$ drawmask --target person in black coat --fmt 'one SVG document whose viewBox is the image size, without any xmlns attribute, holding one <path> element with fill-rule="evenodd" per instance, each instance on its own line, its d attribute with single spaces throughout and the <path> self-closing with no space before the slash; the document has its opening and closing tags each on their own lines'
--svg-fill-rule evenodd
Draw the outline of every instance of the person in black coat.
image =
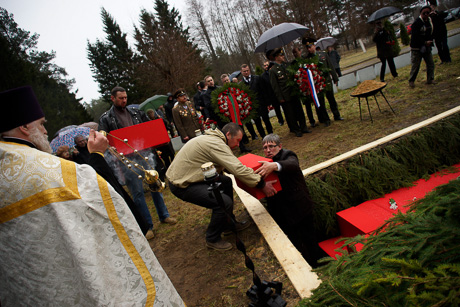
<svg viewBox="0 0 460 307">
<path fill-rule="evenodd" d="M 385 77 L 386 65 L 387 61 L 391 73 L 395 79 L 398 75 L 395 65 L 393 57 L 393 48 L 394 42 L 391 37 L 390 33 L 384 28 L 381 21 L 377 21 L 373 38 L 373 40 L 376 44 L 377 52 L 377 57 L 381 60 L 380 81 L 385 83 Z"/>
<path fill-rule="evenodd" d="M 411 49 L 411 64 L 412 64 L 409 81 L 409 87 L 414 88 L 417 75 L 419 71 L 422 59 L 425 61 L 427 70 L 427 79 L 426 84 L 435 84 L 434 79 L 434 64 L 431 50 L 433 45 L 432 24 L 429 16 L 432 10 L 430 6 L 423 6 L 420 11 L 420 16 L 416 19 L 412 25 L 412 29 L 410 45 Z"/>
<path fill-rule="evenodd" d="M 317 260 L 327 255 L 319 248 L 318 241 L 314 226 L 314 203 L 310 197 L 303 174 L 300 168 L 297 155 L 293 152 L 283 148 L 279 136 L 275 134 L 269 134 L 262 140 L 264 153 L 267 158 L 271 158 L 273 162 L 261 161 L 262 166 L 255 172 L 265 177 L 272 172 L 277 172 L 282 189 L 273 196 L 267 198 L 267 207 L 268 211 L 273 218 L 310 265 L 313 267 L 318 267 Z"/>
<path fill-rule="evenodd" d="M 441 64 L 450 63 L 451 61 L 450 51 L 448 45 L 448 41 L 447 28 L 444 21 L 445 17 L 449 14 L 445 11 L 440 11 L 436 10 L 437 6 L 437 0 L 433 0 L 429 1 L 431 5 L 432 11 L 430 14 L 430 16 L 433 26 L 433 36 L 436 47 L 438 50 L 438 55 L 441 61 Z"/>
<path fill-rule="evenodd" d="M 269 71 L 272 65 L 271 65 L 270 61 L 265 61 L 263 65 L 264 67 L 264 71 L 260 77 L 260 85 L 262 93 L 263 98 L 267 105 L 273 106 L 276 115 L 279 123 L 282 127 L 285 121 L 281 110 L 281 106 L 279 102 L 276 98 L 275 94 L 271 86 L 270 81 Z"/>
<path fill-rule="evenodd" d="M 241 64 L 241 73 L 243 76 L 242 83 L 248 86 L 256 95 L 259 105 L 256 111 L 257 115 L 254 119 L 257 129 L 259 133 L 262 138 L 266 135 L 261 119 L 264 121 L 268 134 L 273 133 L 273 129 L 269 118 L 268 111 L 268 107 L 262 95 L 261 96 L 262 90 L 260 84 L 259 76 L 251 74 L 250 66 L 246 64 Z M 247 124 L 248 131 L 250 129 Z M 251 129 L 253 124 L 250 124 Z M 250 131 L 251 135 L 254 134 Z"/>
</svg>

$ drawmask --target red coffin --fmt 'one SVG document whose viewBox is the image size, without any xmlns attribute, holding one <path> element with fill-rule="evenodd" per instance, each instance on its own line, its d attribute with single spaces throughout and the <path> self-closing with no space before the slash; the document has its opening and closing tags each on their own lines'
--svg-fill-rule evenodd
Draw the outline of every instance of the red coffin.
<svg viewBox="0 0 460 307">
<path fill-rule="evenodd" d="M 247 154 L 238 158 L 242 163 L 244 165 L 253 169 L 254 171 L 258 169 L 261 165 L 260 161 L 264 161 L 273 162 L 273 160 L 268 158 L 263 157 L 252 154 Z M 247 192 L 257 199 L 261 199 L 266 197 L 262 190 L 257 188 L 252 188 L 246 185 L 235 177 L 237 185 L 239 187 Z M 282 190 L 277 174 L 273 172 L 263 180 L 268 181 L 277 181 L 273 185 L 278 192 Z"/>
<path fill-rule="evenodd" d="M 128 145 L 123 142 L 124 138 L 128 140 L 128 144 L 135 149 L 140 150 L 152 147 L 157 147 L 169 143 L 170 139 L 162 119 L 156 119 L 143 123 L 119 129 L 110 132 L 111 135 L 107 135 L 110 145 L 115 147 L 117 151 L 126 155 L 131 153 L 134 151 Z M 112 135 L 122 140 L 121 141 L 111 136 Z"/>
</svg>

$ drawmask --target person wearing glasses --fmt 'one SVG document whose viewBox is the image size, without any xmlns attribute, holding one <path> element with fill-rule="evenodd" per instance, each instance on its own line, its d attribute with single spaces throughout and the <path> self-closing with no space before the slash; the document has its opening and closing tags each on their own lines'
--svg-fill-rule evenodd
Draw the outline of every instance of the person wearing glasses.
<svg viewBox="0 0 460 307">
<path fill-rule="evenodd" d="M 430 6 L 423 6 L 420 11 L 420 16 L 416 19 L 412 25 L 412 31 L 410 44 L 411 50 L 411 61 L 412 65 L 410 73 L 409 83 L 409 87 L 414 88 L 415 86 L 415 81 L 420 68 L 421 61 L 424 60 L 427 68 L 427 79 L 426 84 L 435 84 L 434 79 L 434 64 L 431 50 L 433 45 L 433 38 L 432 34 L 433 32 L 432 23 L 430 18 L 430 14 L 432 10 Z"/>
<path fill-rule="evenodd" d="M 283 148 L 279 135 L 273 134 L 269 134 L 263 138 L 263 149 L 265 157 L 273 160 L 273 162 L 259 161 L 263 164 L 255 172 L 264 178 L 273 172 L 277 173 L 282 190 L 270 197 L 267 197 L 267 207 L 268 211 L 273 218 L 310 265 L 313 267 L 317 267 L 317 260 L 327 255 L 318 246 L 318 239 L 314 227 L 314 203 L 311 198 L 301 169 L 300 169 L 298 157 L 293 151 Z"/>
</svg>

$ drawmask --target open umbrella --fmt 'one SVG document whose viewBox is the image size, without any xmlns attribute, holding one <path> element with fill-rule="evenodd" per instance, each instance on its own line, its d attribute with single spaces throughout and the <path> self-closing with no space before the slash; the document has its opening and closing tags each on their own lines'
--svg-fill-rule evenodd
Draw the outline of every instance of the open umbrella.
<svg viewBox="0 0 460 307">
<path fill-rule="evenodd" d="M 139 105 L 139 109 L 144 111 L 144 112 L 149 109 L 158 109 L 158 107 L 166 103 L 167 101 L 168 96 L 164 95 L 155 95 L 147 99 L 142 103 Z"/>
<path fill-rule="evenodd" d="M 78 127 L 77 125 L 68 125 L 70 126 L 66 126 L 60 129 L 54 134 L 53 138 L 57 137 L 59 134 L 60 133 L 66 130 Z"/>
<path fill-rule="evenodd" d="M 50 143 L 51 149 L 52 147 L 53 152 L 56 152 L 59 147 L 65 145 L 69 146 L 70 148 L 75 146 L 74 138 L 78 135 L 81 135 L 85 137 L 88 137 L 91 129 L 88 127 L 74 127 L 76 128 L 71 128 L 63 131 L 59 133 L 58 134 Z"/>
<path fill-rule="evenodd" d="M 89 127 L 89 128 L 94 130 L 97 131 L 98 129 L 98 123 L 94 122 L 88 122 L 84 123 L 78 126 L 83 127 Z"/>
<path fill-rule="evenodd" d="M 236 71 L 229 75 L 229 78 L 232 83 L 232 81 L 233 78 L 238 78 L 241 73 L 241 71 L 239 70 L 237 71 Z"/>
<path fill-rule="evenodd" d="M 130 104 L 132 105 L 128 105 L 127 108 L 138 109 L 139 109 L 140 105 L 138 104 Z"/>
<path fill-rule="evenodd" d="M 368 18 L 367 23 L 371 23 L 386 17 L 388 17 L 400 12 L 401 12 L 401 10 L 397 8 L 393 7 L 389 6 L 391 7 L 384 7 L 378 10 L 371 14 L 372 15 Z"/>
<path fill-rule="evenodd" d="M 315 47 L 316 46 L 321 48 L 321 50 L 325 50 L 327 47 L 332 46 L 337 42 L 337 39 L 336 39 L 332 37 L 325 37 L 320 39 L 315 43 Z"/>
<path fill-rule="evenodd" d="M 280 47 L 284 46 L 307 33 L 308 28 L 299 24 L 295 23 L 283 23 L 273 27 L 266 31 L 261 35 L 259 39 L 256 47 L 254 52 L 264 52 Z"/>
</svg>

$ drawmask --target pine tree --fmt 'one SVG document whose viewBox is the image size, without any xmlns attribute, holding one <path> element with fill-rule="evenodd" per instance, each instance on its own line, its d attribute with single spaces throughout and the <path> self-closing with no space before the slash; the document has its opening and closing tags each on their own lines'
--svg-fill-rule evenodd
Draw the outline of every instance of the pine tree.
<svg viewBox="0 0 460 307">
<path fill-rule="evenodd" d="M 90 61 L 90 66 L 93 73 L 93 77 L 99 85 L 99 91 L 106 102 L 110 103 L 110 92 L 113 87 L 117 86 L 121 86 L 125 88 L 129 94 L 129 103 L 140 103 L 143 97 L 138 86 L 135 72 L 140 60 L 130 47 L 126 38 L 127 34 L 122 32 L 120 27 L 111 15 L 103 8 L 101 10 L 101 16 L 104 26 L 104 32 L 107 34 L 104 40 L 97 39 L 95 43 L 87 42 L 87 56 Z"/>
<path fill-rule="evenodd" d="M 408 34 L 406 26 L 403 26 L 405 25 L 401 23 L 400 26 L 400 35 L 402 44 L 406 46 L 410 44 L 410 38 Z"/>
<path fill-rule="evenodd" d="M 0 76 L 0 91 L 6 90 L 26 85 L 30 85 L 34 91 L 47 119 L 46 127 L 49 135 L 53 135 L 56 131 L 65 126 L 73 124 L 79 124 L 92 120 L 81 103 L 81 98 L 77 98 L 75 93 L 71 92 L 71 88 L 74 83 L 74 79 L 68 79 L 67 74 L 64 68 L 58 66 L 52 62 L 55 57 L 54 51 L 50 53 L 43 51 L 36 50 L 39 34 L 30 35 L 30 32 L 21 29 L 14 20 L 13 15 L 8 13 L 5 9 L 0 8 L 0 66 L 2 69 Z"/>
<path fill-rule="evenodd" d="M 367 238 L 361 236 L 346 240 L 345 244 L 350 244 L 351 250 L 356 243 L 364 243 L 362 251 L 344 255 L 336 261 L 332 260 L 326 265 L 317 270 L 323 281 L 308 300 L 302 302 L 297 306 L 458 306 L 460 302 L 460 246 L 457 239 L 460 234 L 460 180 L 453 180 L 449 183 L 439 187 L 424 198 L 413 203 L 407 214 L 399 213 Z"/>
</svg>

